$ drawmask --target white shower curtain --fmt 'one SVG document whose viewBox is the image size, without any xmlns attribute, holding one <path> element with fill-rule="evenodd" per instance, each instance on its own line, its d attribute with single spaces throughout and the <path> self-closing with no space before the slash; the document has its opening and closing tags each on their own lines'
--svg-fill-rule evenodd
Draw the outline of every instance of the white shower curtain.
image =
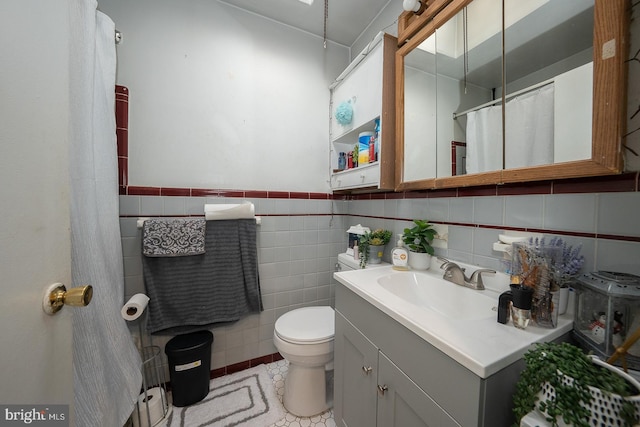
<svg viewBox="0 0 640 427">
<path fill-rule="evenodd" d="M 537 90 L 518 96 L 507 103 L 505 114 L 505 168 L 512 168 L 551 164 L 554 160 L 554 85 L 550 84 Z"/>
<path fill-rule="evenodd" d="M 122 251 L 120 239 L 114 104 L 116 61 L 114 36 L 115 27 L 110 18 L 98 11 L 96 0 L 75 0 L 71 3 L 70 14 L 71 37 L 70 44 L 70 144 L 72 275 L 73 285 L 91 284 L 94 289 L 93 301 L 87 307 L 73 311 L 73 354 L 75 409 L 75 424 L 79 426 L 123 426 L 133 409 L 141 386 L 141 360 L 124 320 L 119 316 L 124 297 Z"/>
<path fill-rule="evenodd" d="M 505 118 L 505 162 L 504 169 L 548 164 L 554 163 L 554 85 L 550 84 L 537 90 L 515 97 L 506 103 Z M 466 141 L 467 145 L 467 173 L 476 173 L 503 169 L 502 158 L 503 149 L 501 105 L 483 108 L 479 110 L 467 113 Z"/>
<path fill-rule="evenodd" d="M 467 113 L 466 142 L 466 163 L 467 173 L 476 173 L 499 170 L 502 169 L 502 105 L 497 105 L 484 108 Z"/>
</svg>

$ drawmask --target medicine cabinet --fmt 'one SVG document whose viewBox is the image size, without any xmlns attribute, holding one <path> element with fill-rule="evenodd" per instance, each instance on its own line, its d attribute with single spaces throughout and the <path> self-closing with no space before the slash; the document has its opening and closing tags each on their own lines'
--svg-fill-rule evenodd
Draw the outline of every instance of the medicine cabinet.
<svg viewBox="0 0 640 427">
<path fill-rule="evenodd" d="M 396 56 L 397 126 L 396 175 L 396 190 L 429 189 L 615 174 L 622 171 L 621 144 L 625 129 L 626 81 L 624 62 L 628 52 L 628 0 L 532 0 L 527 2 L 494 0 L 432 0 L 422 13 L 405 12 L 399 16 L 399 46 Z"/>
</svg>

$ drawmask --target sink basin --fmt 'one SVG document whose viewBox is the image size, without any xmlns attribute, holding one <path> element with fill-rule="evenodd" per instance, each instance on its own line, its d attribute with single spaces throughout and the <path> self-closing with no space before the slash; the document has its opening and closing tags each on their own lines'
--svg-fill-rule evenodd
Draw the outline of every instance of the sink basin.
<svg viewBox="0 0 640 427">
<path fill-rule="evenodd" d="M 453 319 L 468 320 L 477 320 L 497 316 L 496 309 L 498 301 L 498 293 L 486 290 L 482 291 L 466 288 L 424 273 L 406 272 L 390 273 L 377 279 L 377 282 L 383 289 L 401 299 L 415 306 L 428 309 Z"/>
</svg>

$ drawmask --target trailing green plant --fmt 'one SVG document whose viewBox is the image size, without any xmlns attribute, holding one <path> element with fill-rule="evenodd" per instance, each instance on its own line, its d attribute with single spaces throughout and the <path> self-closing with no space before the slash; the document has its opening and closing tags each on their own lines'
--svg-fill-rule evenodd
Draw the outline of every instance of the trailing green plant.
<svg viewBox="0 0 640 427">
<path fill-rule="evenodd" d="M 371 232 L 367 232 L 359 237 L 360 265 L 361 268 L 365 268 L 366 264 L 368 263 L 369 257 L 369 246 L 383 246 L 387 244 L 390 240 L 392 236 L 392 232 L 388 230 L 382 229 L 376 229 Z"/>
<path fill-rule="evenodd" d="M 405 228 L 403 234 L 402 239 L 405 245 L 413 252 L 426 253 L 430 255 L 434 255 L 434 249 L 431 244 L 437 233 L 432 224 L 431 224 L 426 220 L 412 220 L 416 225 L 411 228 Z"/>
<path fill-rule="evenodd" d="M 578 427 L 589 427 L 590 412 L 588 408 L 592 398 L 588 385 L 599 389 L 606 393 L 613 393 L 623 397 L 639 392 L 622 377 L 593 363 L 590 358 L 579 348 L 568 343 L 538 343 L 524 355 L 526 367 L 520 376 L 513 399 L 513 411 L 516 418 L 517 426 L 525 415 L 536 408 L 547 414 L 547 419 L 554 427 L 558 427 L 558 420 L 563 420 L 566 424 Z M 628 426 L 633 426 L 638 421 L 635 417 L 635 409 L 632 402 L 625 401 L 620 415 Z M 546 382 L 553 387 L 556 396 L 540 402 L 538 396 Z M 574 380 L 571 384 L 564 381 L 566 375 Z"/>
</svg>

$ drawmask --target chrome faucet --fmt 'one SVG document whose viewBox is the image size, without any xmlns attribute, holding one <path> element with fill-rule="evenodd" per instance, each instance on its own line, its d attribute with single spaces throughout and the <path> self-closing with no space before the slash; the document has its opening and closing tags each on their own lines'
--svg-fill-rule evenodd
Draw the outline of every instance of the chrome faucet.
<svg viewBox="0 0 640 427">
<path fill-rule="evenodd" d="M 485 289 L 482 279 L 482 273 L 486 272 L 489 273 L 496 273 L 496 270 L 486 269 L 478 269 L 473 272 L 470 278 L 467 278 L 465 274 L 465 269 L 454 263 L 443 258 L 437 258 L 440 260 L 445 262 L 439 267 L 444 270 L 443 279 L 461 286 L 467 287 L 476 290 L 481 290 Z"/>
</svg>

